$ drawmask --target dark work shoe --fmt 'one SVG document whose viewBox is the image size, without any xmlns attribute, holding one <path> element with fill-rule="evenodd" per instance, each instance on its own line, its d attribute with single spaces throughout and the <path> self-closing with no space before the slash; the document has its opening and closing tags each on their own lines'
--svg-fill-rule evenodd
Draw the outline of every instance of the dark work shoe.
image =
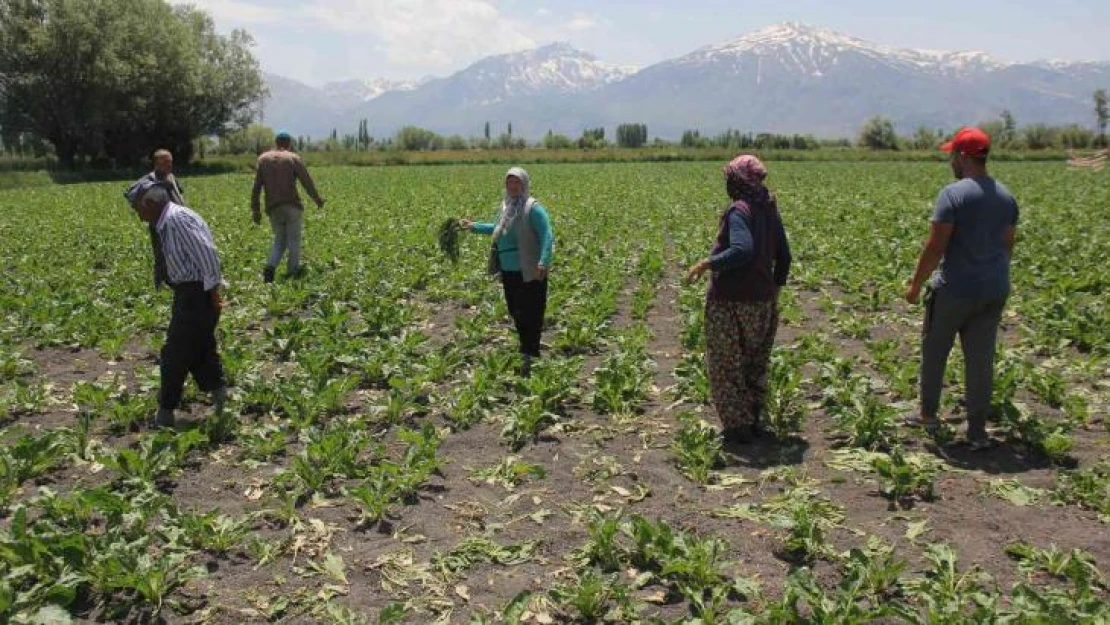
<svg viewBox="0 0 1110 625">
<path fill-rule="evenodd" d="M 157 427 L 167 427 L 165 428 L 173 427 L 175 423 L 174 411 L 169 409 L 159 408 L 154 418 L 154 425 Z"/>
<path fill-rule="evenodd" d="M 520 376 L 524 378 L 530 378 L 531 374 L 533 357 L 526 354 L 522 356 L 522 362 L 520 370 Z"/>
<path fill-rule="evenodd" d="M 918 414 L 910 414 L 902 418 L 902 425 L 907 427 L 923 429 L 927 434 L 932 435 L 939 431 L 940 423 L 936 417 L 924 417 Z"/>
<path fill-rule="evenodd" d="M 966 447 L 971 451 L 977 452 L 991 449 L 997 445 L 996 441 L 989 437 L 986 436 L 982 437 L 969 437 L 966 442 Z"/>
<path fill-rule="evenodd" d="M 267 266 L 263 271 L 263 281 L 268 284 L 274 282 L 275 276 L 275 268 Z"/>
<path fill-rule="evenodd" d="M 725 428 L 722 432 L 722 437 L 725 443 L 734 444 L 746 444 L 752 442 L 754 435 L 753 427 L 734 427 L 732 428 Z"/>
</svg>

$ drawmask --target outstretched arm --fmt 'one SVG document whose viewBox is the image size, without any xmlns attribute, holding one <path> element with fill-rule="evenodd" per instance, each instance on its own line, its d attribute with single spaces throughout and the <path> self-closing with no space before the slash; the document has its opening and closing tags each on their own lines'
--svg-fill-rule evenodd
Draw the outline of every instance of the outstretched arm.
<svg viewBox="0 0 1110 625">
<path fill-rule="evenodd" d="M 489 235 L 493 233 L 496 227 L 496 223 L 484 222 L 476 222 L 464 219 L 458 220 L 459 228 L 473 233 Z"/>
</svg>

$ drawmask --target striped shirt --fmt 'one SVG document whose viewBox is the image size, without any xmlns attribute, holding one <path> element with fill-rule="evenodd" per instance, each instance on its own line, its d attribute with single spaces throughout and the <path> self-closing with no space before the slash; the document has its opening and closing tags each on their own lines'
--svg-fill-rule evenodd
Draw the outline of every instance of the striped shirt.
<svg viewBox="0 0 1110 625">
<path fill-rule="evenodd" d="M 178 284 L 186 282 L 202 282 L 204 290 L 208 291 L 220 285 L 222 280 L 219 256 L 210 230 L 205 222 L 196 212 L 170 201 L 166 206 L 155 227 L 162 244 L 168 277 L 171 284 Z"/>
</svg>

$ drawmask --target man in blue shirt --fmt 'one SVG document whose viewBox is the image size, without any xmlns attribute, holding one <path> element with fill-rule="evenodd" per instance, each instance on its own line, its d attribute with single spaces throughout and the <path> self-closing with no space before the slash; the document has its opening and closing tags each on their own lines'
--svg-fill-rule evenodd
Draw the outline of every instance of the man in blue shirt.
<svg viewBox="0 0 1110 625">
<path fill-rule="evenodd" d="M 919 301 L 924 282 L 932 275 L 931 291 L 926 295 L 920 379 L 921 413 L 917 423 L 931 431 L 936 429 L 944 370 L 956 336 L 960 338 L 965 361 L 965 379 L 969 442 L 974 450 L 989 447 L 991 443 L 984 426 L 991 407 L 994 357 L 999 324 L 1010 290 L 1010 262 L 1015 241 L 1019 210 L 1017 202 L 1006 188 L 987 174 L 990 137 L 978 128 L 964 128 L 941 148 L 951 154 L 951 167 L 958 181 L 945 187 L 938 197 L 929 236 L 906 294 L 906 300 L 913 305 Z"/>
</svg>

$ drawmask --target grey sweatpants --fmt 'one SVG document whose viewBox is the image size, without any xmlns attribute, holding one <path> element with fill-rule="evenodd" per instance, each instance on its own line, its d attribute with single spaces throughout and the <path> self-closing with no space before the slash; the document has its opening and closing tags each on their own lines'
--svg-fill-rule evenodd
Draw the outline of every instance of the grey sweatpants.
<svg viewBox="0 0 1110 625">
<path fill-rule="evenodd" d="M 288 251 L 287 272 L 294 273 L 299 269 L 304 209 L 294 204 L 283 204 L 274 207 L 269 212 L 269 218 L 273 233 L 273 241 L 271 253 L 266 263 L 267 267 L 276 268 L 287 249 Z"/>
<path fill-rule="evenodd" d="M 999 324 L 1007 298 L 959 298 L 942 291 L 931 292 L 925 301 L 926 310 L 923 331 L 922 358 L 920 380 L 920 394 L 922 413 L 929 417 L 937 416 L 947 359 L 958 334 L 964 355 L 966 400 L 968 412 L 968 436 L 973 439 L 986 437 L 985 424 L 990 411 L 993 383 L 993 366 Z"/>
</svg>

